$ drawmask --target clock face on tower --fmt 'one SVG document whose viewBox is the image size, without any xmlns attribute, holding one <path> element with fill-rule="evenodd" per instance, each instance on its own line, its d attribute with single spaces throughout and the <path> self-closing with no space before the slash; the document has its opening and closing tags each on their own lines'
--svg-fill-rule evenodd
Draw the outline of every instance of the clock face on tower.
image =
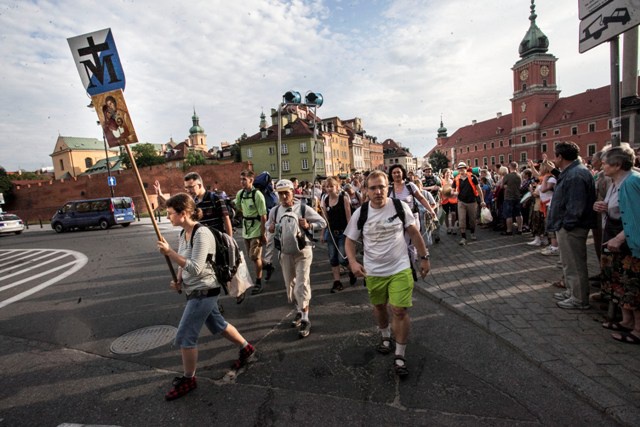
<svg viewBox="0 0 640 427">
<path fill-rule="evenodd" d="M 520 72 L 520 79 L 523 81 L 527 80 L 529 73 L 528 69 L 525 69 Z"/>
<path fill-rule="evenodd" d="M 545 65 L 544 65 L 540 68 L 540 72 L 541 76 L 546 77 L 549 75 L 549 68 Z"/>
</svg>

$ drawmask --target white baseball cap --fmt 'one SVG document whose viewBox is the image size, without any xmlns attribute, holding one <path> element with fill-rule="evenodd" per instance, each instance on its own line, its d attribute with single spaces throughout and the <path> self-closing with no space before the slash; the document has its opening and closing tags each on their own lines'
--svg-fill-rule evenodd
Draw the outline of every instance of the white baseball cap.
<svg viewBox="0 0 640 427">
<path fill-rule="evenodd" d="M 292 191 L 294 190 L 294 186 L 292 182 L 292 181 L 286 179 L 282 179 L 276 183 L 276 192 Z"/>
</svg>

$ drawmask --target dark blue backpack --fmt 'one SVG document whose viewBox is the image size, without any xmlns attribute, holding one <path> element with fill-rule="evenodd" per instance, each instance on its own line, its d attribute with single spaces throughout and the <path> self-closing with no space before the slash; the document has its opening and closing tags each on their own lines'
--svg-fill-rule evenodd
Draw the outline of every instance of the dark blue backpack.
<svg viewBox="0 0 640 427">
<path fill-rule="evenodd" d="M 267 211 L 268 212 L 274 207 L 278 204 L 278 199 L 277 195 L 274 190 L 272 182 L 272 178 L 268 172 L 264 171 L 255 177 L 253 184 L 254 187 L 258 190 L 264 195 Z"/>
</svg>

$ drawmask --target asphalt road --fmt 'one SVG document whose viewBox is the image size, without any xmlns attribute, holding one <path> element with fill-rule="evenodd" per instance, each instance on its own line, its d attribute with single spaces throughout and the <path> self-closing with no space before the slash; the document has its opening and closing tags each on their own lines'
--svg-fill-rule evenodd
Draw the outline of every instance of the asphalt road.
<svg viewBox="0 0 640 427">
<path fill-rule="evenodd" d="M 280 271 L 276 270 L 263 295 L 249 296 L 241 306 L 228 297 L 222 299 L 226 318 L 259 349 L 255 362 L 236 376 L 228 368 L 238 351 L 223 339 L 203 331 L 200 342 L 199 389 L 169 404 L 162 399 L 173 377 L 182 373 L 179 351 L 168 344 L 137 354 L 114 354 L 109 350 L 116 339 L 129 332 L 154 325 L 178 325 L 185 299 L 167 289 L 170 278 L 164 258 L 156 252 L 152 226 L 135 223 L 131 227 L 57 234 L 50 230 L 30 230 L 19 236 L 0 237 L 0 269 L 7 268 L 6 251 L 17 249 L 69 249 L 85 255 L 88 261 L 80 270 L 24 298 L 0 308 L 0 426 L 58 426 L 64 423 L 129 426 L 230 425 L 430 425 L 616 425 L 613 420 L 595 409 L 546 372 L 531 364 L 504 342 L 417 291 L 414 295 L 412 337 L 406 353 L 411 375 L 400 382 L 391 371 L 392 357 L 379 354 L 373 350 L 378 338 L 365 290 L 360 283 L 337 294 L 329 294 L 331 281 L 325 248 L 318 246 L 312 271 L 313 298 L 311 308 L 312 333 L 302 340 L 289 325 L 293 314 L 282 287 Z M 178 232 L 164 222 L 160 225 L 169 242 L 176 242 Z M 22 285 L 0 292 L 0 301 L 24 291 Z"/>
</svg>

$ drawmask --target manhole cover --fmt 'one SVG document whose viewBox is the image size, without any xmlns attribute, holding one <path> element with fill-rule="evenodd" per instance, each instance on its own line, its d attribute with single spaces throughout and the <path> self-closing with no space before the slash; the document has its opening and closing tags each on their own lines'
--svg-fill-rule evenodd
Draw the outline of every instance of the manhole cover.
<svg viewBox="0 0 640 427">
<path fill-rule="evenodd" d="M 117 354 L 134 354 L 162 346 L 174 340 L 177 332 L 177 328 L 166 325 L 158 325 L 143 328 L 130 332 L 116 339 L 112 344 L 110 348 L 111 352 Z"/>
</svg>

